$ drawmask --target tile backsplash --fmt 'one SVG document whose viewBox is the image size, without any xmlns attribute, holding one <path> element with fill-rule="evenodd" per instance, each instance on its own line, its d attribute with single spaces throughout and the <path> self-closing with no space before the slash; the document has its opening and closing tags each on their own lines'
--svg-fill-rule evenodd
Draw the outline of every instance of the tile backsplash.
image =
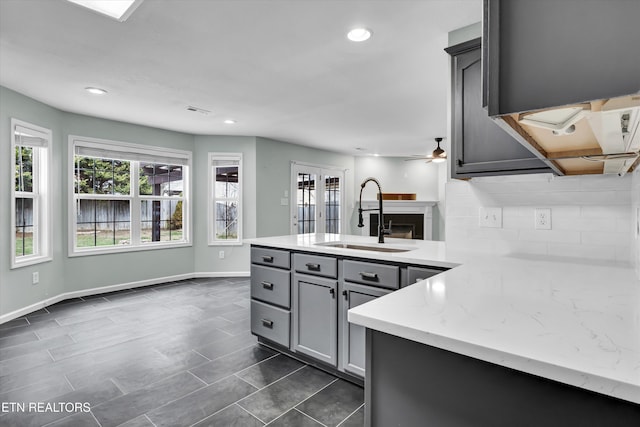
<svg viewBox="0 0 640 427">
<path fill-rule="evenodd" d="M 637 276 L 640 280 L 640 167 L 634 171 L 632 182 L 632 204 L 631 208 L 632 236 L 632 259 L 634 259 Z"/>
<path fill-rule="evenodd" d="M 445 231 L 447 246 L 456 249 L 504 255 L 509 254 L 548 255 L 567 258 L 637 265 L 638 240 L 634 237 L 637 218 L 631 216 L 632 206 L 638 206 L 640 195 L 640 175 L 636 174 L 620 177 L 611 175 L 556 177 L 550 174 L 474 178 L 470 181 L 449 181 L 446 185 L 446 216 Z M 502 209 L 502 222 L 499 228 L 480 227 L 479 217 L 480 207 L 498 207 Z M 539 208 L 546 208 L 551 210 L 551 230 L 535 229 L 535 211 Z"/>
</svg>

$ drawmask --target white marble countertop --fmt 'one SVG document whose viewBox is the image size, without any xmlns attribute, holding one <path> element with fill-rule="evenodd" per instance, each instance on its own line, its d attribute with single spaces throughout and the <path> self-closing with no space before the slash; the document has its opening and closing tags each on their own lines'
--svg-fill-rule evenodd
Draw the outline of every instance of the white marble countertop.
<svg viewBox="0 0 640 427">
<path fill-rule="evenodd" d="M 357 236 L 324 235 L 320 234 L 253 239 L 249 243 L 288 249 L 455 268 L 352 309 L 348 314 L 349 321 L 369 328 L 557 381 L 640 404 L 640 283 L 631 267 L 601 265 L 546 259 L 506 257 L 494 257 L 457 253 L 447 254 L 445 243 L 424 241 L 413 243 L 397 239 L 388 239 L 389 244 L 402 246 L 415 245 L 415 249 L 409 252 L 385 253 L 325 247 L 316 244 L 329 241 L 346 241 L 362 243 L 376 243 L 376 238 Z"/>
</svg>

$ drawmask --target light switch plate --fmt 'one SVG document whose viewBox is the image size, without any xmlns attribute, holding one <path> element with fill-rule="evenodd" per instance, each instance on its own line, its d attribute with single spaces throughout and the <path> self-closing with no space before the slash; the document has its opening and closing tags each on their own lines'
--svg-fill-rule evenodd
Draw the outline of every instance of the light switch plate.
<svg viewBox="0 0 640 427">
<path fill-rule="evenodd" d="M 479 210 L 479 226 L 485 228 L 502 228 L 502 207 L 481 207 Z"/>
</svg>

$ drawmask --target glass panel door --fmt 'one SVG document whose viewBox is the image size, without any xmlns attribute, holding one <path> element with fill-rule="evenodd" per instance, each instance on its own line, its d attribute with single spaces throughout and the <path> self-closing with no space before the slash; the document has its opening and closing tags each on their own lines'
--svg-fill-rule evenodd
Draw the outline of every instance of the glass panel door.
<svg viewBox="0 0 640 427">
<path fill-rule="evenodd" d="M 325 233 L 341 233 L 341 192 L 342 178 L 338 176 L 329 175 L 324 177 L 324 183 L 325 225 Z"/>
<path fill-rule="evenodd" d="M 340 170 L 326 169 L 298 164 L 292 164 L 292 196 L 293 200 L 291 214 L 292 234 L 317 233 L 340 233 L 342 229 L 341 223 L 343 218 L 342 209 L 344 204 L 342 187 L 344 182 L 344 172 Z"/>
<path fill-rule="evenodd" d="M 296 212 L 297 226 L 297 234 L 312 233 L 316 232 L 316 204 L 317 200 L 316 193 L 316 189 L 317 175 L 313 173 L 301 172 L 297 172 L 296 199 Z"/>
</svg>

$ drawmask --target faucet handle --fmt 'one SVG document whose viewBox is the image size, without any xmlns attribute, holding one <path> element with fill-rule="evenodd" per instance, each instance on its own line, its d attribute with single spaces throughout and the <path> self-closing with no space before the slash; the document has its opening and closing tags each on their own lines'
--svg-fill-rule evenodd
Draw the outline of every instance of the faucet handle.
<svg viewBox="0 0 640 427">
<path fill-rule="evenodd" d="M 389 227 L 385 229 L 383 226 L 383 233 L 387 235 L 390 235 L 392 232 L 392 220 L 389 220 Z"/>
</svg>

